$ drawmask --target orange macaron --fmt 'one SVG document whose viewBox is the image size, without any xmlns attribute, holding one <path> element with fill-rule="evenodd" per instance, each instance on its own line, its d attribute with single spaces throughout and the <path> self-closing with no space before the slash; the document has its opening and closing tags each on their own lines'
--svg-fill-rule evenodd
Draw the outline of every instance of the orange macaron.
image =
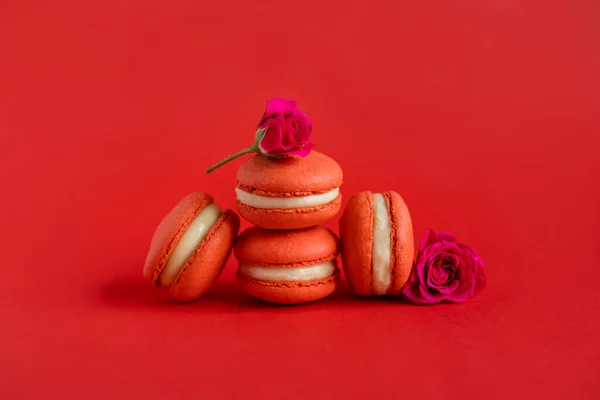
<svg viewBox="0 0 600 400">
<path fill-rule="evenodd" d="M 196 192 L 189 195 L 177 204 L 162 220 L 154 233 L 144 267 L 143 274 L 153 285 L 169 287 L 171 295 L 177 300 L 186 302 L 196 300 L 208 291 L 221 272 L 229 256 L 239 229 L 239 217 L 230 210 L 223 211 L 208 194 Z"/>
<path fill-rule="evenodd" d="M 257 227 L 250 228 L 241 234 L 236 241 L 234 253 L 239 263 L 237 275 L 238 283 L 249 294 L 265 301 L 280 304 L 296 304 L 310 302 L 324 298 L 334 292 L 339 282 L 339 272 L 336 261 L 339 251 L 339 240 L 329 229 L 319 226 L 288 231 L 267 230 Z"/>
<path fill-rule="evenodd" d="M 343 177 L 342 168 L 332 158 L 313 150 L 307 157 L 268 158 L 262 155 L 255 155 L 244 162 L 238 170 L 236 188 L 237 208 L 241 216 L 253 224 L 268 229 L 297 229 L 320 224 L 334 217 L 339 211 L 341 203 L 340 187 Z"/>
<path fill-rule="evenodd" d="M 412 222 L 408 208 L 400 195 L 393 191 L 374 194 L 367 190 L 356 194 L 350 199 L 340 220 L 340 237 L 342 244 L 342 261 L 346 278 L 353 292 L 360 296 L 380 296 L 400 294 L 403 287 L 410 275 L 414 259 L 414 242 Z"/>
</svg>

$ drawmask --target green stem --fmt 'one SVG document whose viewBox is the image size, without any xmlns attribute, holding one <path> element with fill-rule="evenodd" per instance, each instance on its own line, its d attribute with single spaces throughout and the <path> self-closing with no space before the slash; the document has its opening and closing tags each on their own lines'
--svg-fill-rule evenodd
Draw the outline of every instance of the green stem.
<svg viewBox="0 0 600 400">
<path fill-rule="evenodd" d="M 256 152 L 258 149 L 256 145 L 254 145 L 250 147 L 231 155 L 217 163 L 212 166 L 206 170 L 206 173 L 209 174 L 216 169 L 227 163 L 232 160 L 241 156 L 247 154 L 254 152 Z"/>
</svg>

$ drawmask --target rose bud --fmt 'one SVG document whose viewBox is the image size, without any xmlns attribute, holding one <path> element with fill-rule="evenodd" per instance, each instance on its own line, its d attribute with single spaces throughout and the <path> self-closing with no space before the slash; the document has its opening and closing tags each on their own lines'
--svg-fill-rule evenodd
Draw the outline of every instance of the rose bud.
<svg viewBox="0 0 600 400">
<path fill-rule="evenodd" d="M 232 160 L 246 154 L 255 152 L 270 157 L 282 157 L 297 156 L 306 157 L 314 146 L 310 141 L 312 134 L 312 122 L 298 109 L 296 101 L 277 98 L 269 100 L 265 111 L 258 125 L 254 142 L 251 146 L 234 154 L 229 156 L 206 170 L 209 173 Z"/>
</svg>

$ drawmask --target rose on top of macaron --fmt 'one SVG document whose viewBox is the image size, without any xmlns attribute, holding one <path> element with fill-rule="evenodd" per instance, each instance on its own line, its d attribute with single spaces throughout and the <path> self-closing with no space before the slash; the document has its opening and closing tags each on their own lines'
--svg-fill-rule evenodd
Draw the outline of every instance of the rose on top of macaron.
<svg viewBox="0 0 600 400">
<path fill-rule="evenodd" d="M 272 98 L 267 104 L 266 109 L 258 125 L 253 144 L 249 147 L 229 156 L 207 169 L 205 173 L 210 173 L 230 161 L 243 155 L 251 153 L 258 153 L 270 157 L 280 158 L 294 156 L 306 157 L 315 146 L 310 141 L 312 134 L 312 122 L 298 108 L 297 101 L 279 98 Z"/>
</svg>

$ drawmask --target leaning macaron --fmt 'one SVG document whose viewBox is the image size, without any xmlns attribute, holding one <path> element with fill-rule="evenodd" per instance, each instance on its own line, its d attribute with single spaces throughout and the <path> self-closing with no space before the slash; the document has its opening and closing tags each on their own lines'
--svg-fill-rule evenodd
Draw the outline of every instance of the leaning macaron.
<svg viewBox="0 0 600 400">
<path fill-rule="evenodd" d="M 223 211 L 213 200 L 211 196 L 205 193 L 192 193 L 182 200 L 163 219 L 154 233 L 144 267 L 143 274 L 153 285 L 169 287 L 171 296 L 178 300 L 186 302 L 196 300 L 208 291 L 221 272 L 229 256 L 239 229 L 239 217 L 230 210 Z"/>
<path fill-rule="evenodd" d="M 339 240 L 329 229 L 319 226 L 299 230 L 285 231 L 268 230 L 257 227 L 250 228 L 241 234 L 236 241 L 234 253 L 239 263 L 237 275 L 238 282 L 245 291 L 253 296 L 268 302 L 280 304 L 296 304 L 310 302 L 324 298 L 334 292 L 339 282 L 339 272 L 336 262 L 339 251 Z"/>
<path fill-rule="evenodd" d="M 352 290 L 359 296 L 373 296 L 396 295 L 401 293 L 402 288 L 410 276 L 414 257 L 414 242 L 412 222 L 409 211 L 402 197 L 396 192 L 390 191 L 374 194 L 369 191 L 365 191 L 356 194 L 350 199 L 340 220 L 340 237 L 342 244 L 342 262 L 346 278 Z"/>
<path fill-rule="evenodd" d="M 238 170 L 236 190 L 237 200 L 237 208 L 241 216 L 253 224 L 268 229 L 297 229 L 320 224 L 334 217 L 339 211 L 341 203 L 340 185 L 342 184 L 343 174 L 339 164 L 329 157 L 313 150 L 307 157 L 289 157 L 278 159 L 255 155 L 244 162 Z"/>
</svg>

